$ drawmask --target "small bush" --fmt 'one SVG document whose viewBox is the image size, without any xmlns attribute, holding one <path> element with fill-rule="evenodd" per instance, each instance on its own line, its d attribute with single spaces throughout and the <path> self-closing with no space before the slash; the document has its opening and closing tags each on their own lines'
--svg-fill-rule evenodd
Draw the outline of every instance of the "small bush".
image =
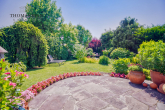
<svg viewBox="0 0 165 110">
<path fill-rule="evenodd" d="M 108 56 L 110 56 L 110 55 L 115 48 L 116 47 L 112 47 L 109 49 L 109 53 Z"/>
<path fill-rule="evenodd" d="M 80 62 L 80 59 L 86 57 L 87 55 L 87 51 L 85 47 L 83 45 L 79 44 L 75 44 L 74 47 L 74 53 L 73 53 L 75 58 L 77 58 Z"/>
<path fill-rule="evenodd" d="M 115 49 L 111 52 L 110 57 L 114 59 L 117 58 L 115 59 L 120 58 L 124 58 L 133 57 L 135 55 L 132 51 L 131 53 L 130 51 L 123 48 L 118 48 L 116 49 Z"/>
<path fill-rule="evenodd" d="M 103 54 L 103 55 L 108 56 L 109 52 L 109 50 L 102 50 Z"/>
<path fill-rule="evenodd" d="M 135 56 L 136 54 L 134 52 L 130 52 L 129 58 L 130 56 L 131 58 Z"/>
<path fill-rule="evenodd" d="M 104 56 L 100 56 L 99 60 L 99 64 L 108 65 L 109 61 L 109 58 L 108 57 L 103 55 Z"/>
<path fill-rule="evenodd" d="M 119 58 L 119 59 L 114 61 L 112 65 L 113 65 L 113 67 L 116 73 L 121 73 L 128 74 L 128 64 L 130 64 L 130 59 L 126 58 Z"/>
<path fill-rule="evenodd" d="M 88 48 L 87 50 L 87 54 L 91 56 L 93 55 L 93 49 L 92 48 Z"/>
<path fill-rule="evenodd" d="M 146 78 L 146 79 L 151 80 L 150 74 L 150 70 L 143 68 L 143 73 L 145 74 Z"/>
<path fill-rule="evenodd" d="M 159 41 L 157 42 L 150 40 L 152 41 L 147 42 L 143 42 L 140 46 L 140 48 L 138 50 L 138 55 L 137 55 L 140 61 L 140 64 L 144 67 L 148 69 L 149 69 L 163 73 L 165 76 L 165 43 L 163 41 Z"/>
<path fill-rule="evenodd" d="M 12 64 L 8 63 L 7 64 L 8 67 L 6 68 L 10 68 L 15 71 L 15 70 L 23 72 L 25 72 L 27 68 L 25 64 L 22 62 L 18 62 L 20 63 L 10 63 Z"/>
<path fill-rule="evenodd" d="M 85 58 L 81 58 L 79 62 L 84 63 L 96 63 L 98 61 L 96 59 L 84 57 Z"/>
<path fill-rule="evenodd" d="M 62 59 L 63 60 L 67 60 L 68 56 L 68 49 L 65 47 L 63 47 L 61 55 Z"/>
<path fill-rule="evenodd" d="M 133 71 L 143 71 L 142 67 L 141 67 L 137 65 L 133 65 L 135 66 L 131 66 L 127 69 L 130 71 L 132 70 Z"/>
<path fill-rule="evenodd" d="M 136 57 L 132 57 L 130 58 L 129 58 L 131 63 L 135 64 L 139 64 L 139 59 Z"/>
</svg>

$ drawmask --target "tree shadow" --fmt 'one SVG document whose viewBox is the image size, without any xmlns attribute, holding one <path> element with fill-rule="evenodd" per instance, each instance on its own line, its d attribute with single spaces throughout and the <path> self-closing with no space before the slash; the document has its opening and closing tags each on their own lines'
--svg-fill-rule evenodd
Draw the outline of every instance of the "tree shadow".
<svg viewBox="0 0 165 110">
<path fill-rule="evenodd" d="M 155 89 L 151 89 L 150 87 L 145 90 L 145 92 L 149 94 L 150 94 L 151 97 L 155 97 L 156 98 L 161 102 L 165 104 L 165 95 L 159 92 Z"/>
<path fill-rule="evenodd" d="M 40 68 L 32 68 L 27 70 L 27 72 L 32 71 L 34 71 L 44 69 L 44 67 Z"/>
<path fill-rule="evenodd" d="M 161 102 L 165 104 L 165 95 L 157 91 L 156 89 L 152 89 L 148 86 L 147 88 L 139 84 L 135 84 L 131 82 L 129 82 L 130 85 L 135 88 L 141 89 L 145 91 L 147 93 L 152 97 L 154 97 Z"/>
<path fill-rule="evenodd" d="M 71 64 L 80 64 L 80 62 L 74 62 Z"/>
</svg>

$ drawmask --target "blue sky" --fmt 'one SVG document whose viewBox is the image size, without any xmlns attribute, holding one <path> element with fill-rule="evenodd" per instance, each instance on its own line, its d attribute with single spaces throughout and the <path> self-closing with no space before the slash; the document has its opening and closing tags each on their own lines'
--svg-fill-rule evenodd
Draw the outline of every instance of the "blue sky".
<svg viewBox="0 0 165 110">
<path fill-rule="evenodd" d="M 125 18 L 126 17 L 131 16 L 129 17 L 138 19 L 138 23 L 142 25 L 145 24 L 149 26 L 153 25 L 152 24 L 156 25 L 160 25 L 165 24 L 165 0 L 56 0 L 56 4 L 58 8 L 61 7 L 62 11 L 62 15 L 64 18 L 64 23 L 68 23 L 70 22 L 74 25 L 78 24 L 82 25 L 91 32 L 93 37 L 95 37 L 100 38 L 101 34 L 106 31 L 104 29 L 109 30 L 111 27 L 111 30 L 116 29 L 117 26 L 119 26 L 119 22 Z M 20 7 L 22 7 L 31 2 L 31 0 L 0 0 L 0 27 L 4 27 L 7 26 L 12 25 L 15 18 L 10 17 L 10 14 L 20 14 L 24 12 L 20 12 Z"/>
</svg>

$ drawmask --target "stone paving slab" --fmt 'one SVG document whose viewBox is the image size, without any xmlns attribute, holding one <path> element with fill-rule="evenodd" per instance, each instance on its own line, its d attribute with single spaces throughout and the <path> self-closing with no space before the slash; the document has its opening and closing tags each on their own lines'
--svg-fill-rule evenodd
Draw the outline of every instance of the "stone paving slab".
<svg viewBox="0 0 165 110">
<path fill-rule="evenodd" d="M 149 86 L 146 88 L 141 85 L 134 84 L 132 83 L 127 79 L 112 77 L 106 75 L 104 76 L 80 76 L 68 78 L 57 82 L 53 84 L 45 89 L 34 98 L 29 104 L 30 110 L 165 110 L 165 95 L 160 93 L 156 90 L 151 89 Z M 150 81 L 144 81 L 149 84 L 153 82 Z"/>
</svg>

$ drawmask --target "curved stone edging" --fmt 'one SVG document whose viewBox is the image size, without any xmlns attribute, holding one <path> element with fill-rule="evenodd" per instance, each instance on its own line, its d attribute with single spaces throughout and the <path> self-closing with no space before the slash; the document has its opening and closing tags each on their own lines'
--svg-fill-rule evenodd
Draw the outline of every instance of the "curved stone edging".
<svg viewBox="0 0 165 110">
<path fill-rule="evenodd" d="M 132 83 L 128 80 L 126 79 L 113 77 L 105 76 L 81 76 L 77 77 L 71 77 L 64 80 L 61 80 L 53 84 L 47 88 L 45 89 L 34 98 L 29 104 L 29 106 L 31 110 L 35 109 L 44 110 L 42 109 L 53 110 L 111 110 L 109 109 L 118 110 L 156 110 L 156 109 L 160 110 L 164 110 L 165 106 L 165 95 L 162 94 L 157 91 L 150 88 L 150 87 L 146 88 L 141 85 L 137 85 Z M 147 83 L 151 83 L 151 81 L 144 81 Z"/>
</svg>

